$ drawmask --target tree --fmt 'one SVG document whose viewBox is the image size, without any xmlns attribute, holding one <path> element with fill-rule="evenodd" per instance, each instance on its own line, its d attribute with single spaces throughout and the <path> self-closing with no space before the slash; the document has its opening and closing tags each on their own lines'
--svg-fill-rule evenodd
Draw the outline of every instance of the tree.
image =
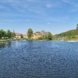
<svg viewBox="0 0 78 78">
<path fill-rule="evenodd" d="M 51 40 L 52 40 L 52 36 L 51 32 L 48 32 L 48 39 Z"/>
<path fill-rule="evenodd" d="M 12 33 L 9 29 L 7 32 L 7 37 L 10 38 L 12 37 Z"/>
<path fill-rule="evenodd" d="M 1 29 L 0 32 L 0 38 L 5 37 L 6 37 L 6 32 L 5 31 Z"/>
<path fill-rule="evenodd" d="M 21 38 L 23 38 L 23 35 L 21 33 Z"/>
<path fill-rule="evenodd" d="M 27 34 L 28 32 L 28 38 L 31 38 L 33 34 L 33 30 L 30 28 L 29 27 Z"/>
</svg>

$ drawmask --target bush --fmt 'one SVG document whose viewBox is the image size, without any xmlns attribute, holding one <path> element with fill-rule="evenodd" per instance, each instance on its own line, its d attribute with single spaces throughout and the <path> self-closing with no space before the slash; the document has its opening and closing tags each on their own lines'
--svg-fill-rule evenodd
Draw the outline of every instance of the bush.
<svg viewBox="0 0 78 78">
<path fill-rule="evenodd" d="M 43 40 L 43 38 L 41 37 L 39 37 L 38 40 Z"/>
<path fill-rule="evenodd" d="M 28 41 L 32 41 L 34 39 L 29 38 L 25 39 Z"/>
</svg>

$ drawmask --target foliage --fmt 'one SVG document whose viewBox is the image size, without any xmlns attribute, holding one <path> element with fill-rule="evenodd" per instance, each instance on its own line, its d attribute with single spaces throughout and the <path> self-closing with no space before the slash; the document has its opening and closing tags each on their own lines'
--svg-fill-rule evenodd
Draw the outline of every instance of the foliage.
<svg viewBox="0 0 78 78">
<path fill-rule="evenodd" d="M 52 40 L 52 35 L 49 31 L 48 34 L 44 34 L 46 35 L 39 38 L 37 39 L 40 40 Z"/>
<path fill-rule="evenodd" d="M 48 34 L 48 38 L 47 36 L 48 40 L 52 40 L 52 35 L 49 31 Z"/>
<path fill-rule="evenodd" d="M 43 37 L 39 37 L 38 40 L 43 40 Z"/>
<path fill-rule="evenodd" d="M 0 32 L 0 39 L 8 39 L 15 38 L 16 35 L 14 31 L 13 32 L 9 31 L 11 30 L 5 31 L 1 29 Z M 52 34 L 49 32 L 45 32 L 44 29 L 41 33 L 41 37 L 35 40 L 52 40 Z M 28 37 L 27 39 L 28 41 L 32 41 L 33 39 L 32 35 L 33 37 L 33 30 L 30 28 L 29 28 L 27 33 Z M 23 37 L 22 33 L 20 36 L 22 37 L 20 38 L 25 40 Z M 39 35 L 40 36 L 38 33 L 37 36 Z"/>
<path fill-rule="evenodd" d="M 28 38 L 31 38 L 33 34 L 33 30 L 30 28 L 29 27 L 27 34 L 28 32 Z"/>
<path fill-rule="evenodd" d="M 10 38 L 12 37 L 12 33 L 9 29 L 7 32 L 7 37 Z"/>
<path fill-rule="evenodd" d="M 21 33 L 21 38 L 23 38 L 23 35 Z"/>
<path fill-rule="evenodd" d="M 34 39 L 29 38 L 25 39 L 28 41 L 32 41 Z"/>
<path fill-rule="evenodd" d="M 12 37 L 12 33 L 9 29 L 7 32 L 1 29 L 0 32 L 0 39 L 3 38 L 11 38 Z"/>
<path fill-rule="evenodd" d="M 1 29 L 0 32 L 0 38 L 5 37 L 6 37 L 6 32 L 5 31 Z"/>
<path fill-rule="evenodd" d="M 67 40 L 76 39 L 76 37 L 78 34 L 78 30 L 77 29 L 73 29 L 75 30 L 72 30 L 58 34 L 57 35 L 56 34 L 57 38 L 62 37 L 67 38 Z"/>
<path fill-rule="evenodd" d="M 0 38 L 0 42 L 5 42 L 7 41 L 3 39 L 1 40 Z"/>
</svg>

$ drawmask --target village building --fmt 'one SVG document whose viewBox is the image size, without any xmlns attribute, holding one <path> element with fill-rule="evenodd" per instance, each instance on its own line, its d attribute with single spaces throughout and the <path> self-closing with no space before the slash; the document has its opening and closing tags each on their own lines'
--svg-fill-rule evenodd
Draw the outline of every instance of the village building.
<svg viewBox="0 0 78 78">
<path fill-rule="evenodd" d="M 49 32 L 47 32 L 43 30 L 41 32 L 43 38 L 47 37 Z"/>
<path fill-rule="evenodd" d="M 27 36 L 29 35 L 25 34 L 24 33 L 23 38 L 27 38 L 26 39 L 29 37 Z"/>
<path fill-rule="evenodd" d="M 22 38 L 20 37 L 22 36 L 18 33 L 15 33 L 16 36 L 14 36 L 18 39 Z"/>
<path fill-rule="evenodd" d="M 33 34 L 32 39 L 37 39 L 43 36 L 42 35 L 40 32 L 37 32 Z"/>
</svg>

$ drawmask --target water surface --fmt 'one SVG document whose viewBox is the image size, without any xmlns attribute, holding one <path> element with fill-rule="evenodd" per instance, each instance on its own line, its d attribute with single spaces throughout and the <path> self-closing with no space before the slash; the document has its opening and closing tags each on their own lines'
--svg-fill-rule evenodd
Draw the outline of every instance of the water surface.
<svg viewBox="0 0 78 78">
<path fill-rule="evenodd" d="M 78 78 L 78 44 L 76 41 L 76 43 L 60 42 L 49 42 L 51 41 L 38 42 L 34 41 L 34 42 L 21 41 L 17 41 L 15 42 L 3 43 L 2 45 L 0 42 L 0 78 Z"/>
</svg>

